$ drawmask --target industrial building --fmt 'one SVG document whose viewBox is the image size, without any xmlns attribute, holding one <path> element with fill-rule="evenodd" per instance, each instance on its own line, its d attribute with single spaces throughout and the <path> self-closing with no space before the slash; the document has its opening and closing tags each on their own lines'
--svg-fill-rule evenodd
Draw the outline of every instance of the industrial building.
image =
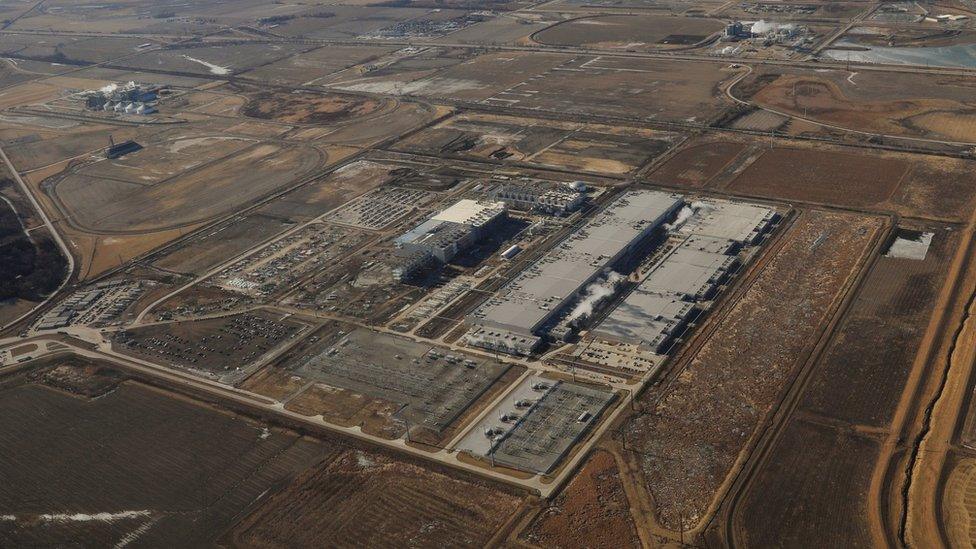
<svg viewBox="0 0 976 549">
<path fill-rule="evenodd" d="M 85 104 L 88 109 L 128 114 L 147 115 L 157 112 L 156 102 L 159 95 L 159 87 L 145 87 L 134 82 L 130 82 L 120 85 L 112 84 L 101 89 L 84 92 Z"/>
<path fill-rule="evenodd" d="M 599 213 L 511 281 L 468 316 L 467 320 L 473 327 L 466 339 L 469 344 L 515 354 L 527 354 L 539 344 L 554 320 L 566 313 L 569 305 L 576 302 L 585 288 L 596 280 L 607 276 L 618 263 L 648 238 L 651 233 L 669 220 L 684 203 L 680 195 L 655 191 L 630 191 L 614 199 Z"/>
<path fill-rule="evenodd" d="M 139 151 L 144 147 L 132 140 L 128 140 L 118 144 L 112 143 L 105 154 L 108 159 L 115 159 L 131 153 Z"/>
<path fill-rule="evenodd" d="M 693 201 L 670 229 L 676 244 L 651 267 L 640 283 L 589 335 L 595 339 L 614 342 L 634 343 L 657 354 L 665 354 L 704 301 L 710 300 L 738 263 L 738 252 L 741 247 L 756 244 L 779 218 L 775 210 L 756 205 L 720 200 Z"/>
<path fill-rule="evenodd" d="M 678 228 L 677 232 L 684 235 L 700 235 L 729 240 L 746 245 L 753 245 L 771 226 L 778 215 L 774 210 L 757 205 L 723 200 L 703 200 L 694 202 L 691 206 L 696 206 L 694 215 L 689 218 Z"/>
<path fill-rule="evenodd" d="M 638 287 L 601 322 L 594 334 L 601 340 L 636 344 L 649 349 L 658 354 L 669 347 L 673 337 L 679 334 L 696 310 L 695 305 L 675 295 L 663 295 Z"/>
<path fill-rule="evenodd" d="M 719 253 L 703 251 L 682 245 L 676 248 L 670 253 L 654 268 L 640 286 L 647 291 L 660 294 L 671 294 L 693 302 L 706 300 L 711 298 L 716 288 L 724 281 L 726 274 L 737 262 L 736 257 Z"/>
<path fill-rule="evenodd" d="M 554 215 L 563 215 L 576 210 L 582 205 L 585 200 L 586 185 L 582 182 L 576 182 L 566 185 L 541 182 L 505 182 L 495 186 L 489 193 L 492 200 L 501 201 L 512 209 L 530 211 L 538 211 Z"/>
<path fill-rule="evenodd" d="M 443 210 L 396 239 L 394 242 L 399 260 L 393 269 L 395 278 L 402 280 L 416 274 L 431 264 L 431 259 L 444 263 L 448 262 L 458 254 L 482 238 L 498 223 L 505 219 L 507 210 L 503 202 L 489 202 L 464 199 Z"/>
</svg>

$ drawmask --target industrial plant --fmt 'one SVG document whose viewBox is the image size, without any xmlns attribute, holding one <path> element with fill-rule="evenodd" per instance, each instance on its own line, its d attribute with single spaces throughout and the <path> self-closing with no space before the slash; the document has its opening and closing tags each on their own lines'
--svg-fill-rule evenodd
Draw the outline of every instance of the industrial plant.
<svg viewBox="0 0 976 549">
<path fill-rule="evenodd" d="M 158 103 L 161 87 L 157 86 L 148 86 L 131 82 L 120 84 L 111 84 L 100 89 L 83 92 L 86 108 L 93 111 L 103 111 L 124 114 L 147 115 L 158 112 Z"/>
<path fill-rule="evenodd" d="M 398 280 L 406 280 L 437 262 L 446 263 L 486 235 L 492 228 L 505 219 L 507 212 L 506 203 L 462 199 L 451 206 L 439 212 L 396 239 L 395 244 L 398 256 L 402 259 L 393 270 L 394 277 Z"/>
<path fill-rule="evenodd" d="M 719 200 L 698 200 L 687 202 L 683 196 L 656 191 L 630 191 L 613 200 L 592 219 L 489 298 L 466 318 L 472 327 L 465 340 L 475 346 L 516 355 L 531 355 L 545 340 L 569 340 L 600 310 L 606 310 L 629 280 L 636 277 L 636 288 L 594 329 L 592 336 L 613 341 L 637 342 L 654 353 L 662 353 L 695 309 L 695 304 L 708 301 L 738 263 L 737 254 L 741 247 L 757 243 L 779 217 L 774 210 L 759 206 Z M 661 251 L 661 256 L 647 271 L 622 274 L 619 267 Z"/>
</svg>

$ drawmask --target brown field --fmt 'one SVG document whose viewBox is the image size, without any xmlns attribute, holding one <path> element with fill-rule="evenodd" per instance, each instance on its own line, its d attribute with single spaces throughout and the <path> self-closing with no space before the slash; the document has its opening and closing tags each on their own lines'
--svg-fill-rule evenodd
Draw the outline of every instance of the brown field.
<svg viewBox="0 0 976 549">
<path fill-rule="evenodd" d="M 762 546 L 772 542 L 818 546 L 848 546 L 871 545 L 868 522 L 872 477 L 899 403 L 946 272 L 959 240 L 959 234 L 938 229 L 925 260 L 880 257 L 870 270 L 837 331 L 821 357 L 782 438 L 777 440 L 737 510 L 736 530 L 747 544 Z M 797 520 L 801 514 L 818 520 Z"/>
<path fill-rule="evenodd" d="M 275 84 L 310 85 L 331 74 L 378 58 L 395 50 L 391 47 L 366 45 L 350 46 L 328 45 L 308 52 L 253 69 L 243 74 L 245 78 L 258 80 Z"/>
<path fill-rule="evenodd" d="M 172 138 L 152 143 L 142 142 L 146 147 L 136 153 L 117 158 L 92 163 L 80 169 L 78 173 L 95 178 L 103 178 L 116 179 L 141 185 L 156 185 L 170 181 L 182 173 L 199 168 L 218 159 L 230 158 L 247 147 L 253 147 L 259 140 L 225 135 L 208 135 L 200 133 L 181 132 Z"/>
<path fill-rule="evenodd" d="M 802 410 L 847 423 L 882 428 L 889 426 L 915 359 L 915 351 L 919 347 L 950 262 L 959 241 L 959 233 L 936 229 L 924 229 L 934 231 L 935 235 L 925 260 L 880 257 L 870 270 L 842 323 L 826 350 L 805 392 L 800 406 Z"/>
<path fill-rule="evenodd" d="M 976 178 L 971 161 L 955 159 L 891 153 L 863 153 L 840 149 L 796 149 L 777 148 L 766 151 L 726 186 L 729 190 L 746 195 L 897 212 L 907 216 L 923 216 L 933 219 L 960 220 L 968 217 L 976 192 Z"/>
<path fill-rule="evenodd" d="M 350 449 L 333 461 L 325 462 L 295 478 L 283 490 L 267 499 L 264 504 L 243 520 L 227 536 L 232 544 L 251 547 L 317 547 L 325 540 L 333 547 L 483 547 L 504 525 L 520 505 L 520 497 L 471 479 L 451 476 L 382 454 Z"/>
<path fill-rule="evenodd" d="M 846 128 L 875 133 L 909 137 L 919 137 L 976 143 L 976 104 L 972 82 L 959 77 L 922 75 L 903 73 L 897 79 L 882 73 L 861 72 L 852 77 L 848 71 L 820 71 L 815 74 L 768 73 L 750 77 L 743 82 L 744 88 L 750 88 L 750 82 L 769 82 L 751 97 L 756 104 Z"/>
<path fill-rule="evenodd" d="M 162 269 L 180 273 L 202 274 L 211 268 L 238 255 L 287 229 L 291 225 L 279 219 L 255 213 L 216 228 L 208 228 L 204 234 L 187 243 L 181 245 L 171 252 L 154 261 L 153 265 Z"/>
<path fill-rule="evenodd" d="M 899 185 L 909 166 L 908 162 L 867 155 L 814 150 L 778 148 L 767 151 L 746 169 L 729 187 L 733 190 L 753 195 L 774 197 L 785 200 L 802 200 L 811 202 L 862 207 L 880 204 L 889 200 Z"/>
<path fill-rule="evenodd" d="M 403 166 L 363 160 L 343 166 L 324 177 L 290 192 L 258 209 L 257 212 L 272 217 L 286 218 L 293 222 L 300 222 L 310 220 L 338 207 L 359 195 L 379 186 L 394 178 L 390 173 Z"/>
<path fill-rule="evenodd" d="M 655 502 L 660 523 L 671 530 L 693 527 L 707 517 L 714 498 L 723 491 L 723 483 L 744 451 L 755 438 L 789 380 L 797 373 L 838 303 L 839 296 L 856 271 L 860 259 L 874 241 L 883 223 L 879 218 L 812 210 L 803 212 L 782 237 L 782 244 L 745 292 L 717 322 L 715 330 L 694 353 L 674 382 L 649 391 L 642 398 L 649 412 L 635 416 L 626 427 L 628 442 L 639 454 L 647 488 Z"/>
<path fill-rule="evenodd" d="M 148 546 L 207 546 L 270 488 L 332 453 L 332 446 L 218 410 L 133 381 L 112 382 L 112 374 L 97 370 L 77 375 L 61 372 L 37 382 L 6 382 L 0 390 L 0 464 L 5 472 L 0 488 L 0 511 L 16 518 L 0 521 L 0 545 L 15 547 L 38 546 L 63 546 L 71 540 L 83 540 L 89 545 L 110 546 L 127 539 Z M 81 395 L 92 389 L 102 396 L 92 400 Z M 98 519 L 99 513 L 114 514 L 118 519 Z M 92 367 L 72 362 L 66 367 Z"/>
<path fill-rule="evenodd" d="M 384 107 L 384 100 L 336 94 L 325 95 L 315 94 L 289 94 L 278 92 L 263 92 L 253 95 L 241 111 L 241 115 L 261 119 L 269 119 L 292 124 L 333 124 L 370 115 Z"/>
<path fill-rule="evenodd" d="M 286 409 L 308 416 L 322 416 L 325 421 L 345 427 L 359 426 L 363 432 L 387 438 L 396 438 L 402 435 L 403 428 L 392 421 L 392 416 L 401 408 L 401 404 L 393 401 L 372 397 L 342 388 L 316 383 L 299 394 L 290 396 Z M 271 392 L 278 392 L 279 388 L 274 388 Z M 288 385 L 293 383 L 289 378 Z"/>
<path fill-rule="evenodd" d="M 74 223 L 93 231 L 141 231 L 168 228 L 204 220 L 221 214 L 282 187 L 309 173 L 325 161 L 323 153 L 310 147 L 266 143 L 258 144 L 165 181 L 148 187 L 138 183 L 97 178 L 80 173 L 70 174 L 56 183 L 53 192 L 60 204 L 72 217 Z M 142 150 L 131 156 L 137 158 Z"/>
<path fill-rule="evenodd" d="M 439 155 L 454 155 L 478 159 L 511 161 L 547 167 L 614 174 L 627 174 L 664 151 L 677 137 L 673 133 L 633 128 L 487 115 L 463 114 L 451 118 L 398 142 L 394 148 L 400 151 Z"/>
<path fill-rule="evenodd" d="M 704 187 L 712 178 L 716 176 L 745 150 L 746 144 L 731 142 L 712 142 L 685 148 L 666 161 L 646 177 L 649 181 L 665 185 L 697 188 Z"/>
<path fill-rule="evenodd" d="M 595 48 L 624 49 L 628 51 L 688 47 L 699 43 L 723 29 L 723 22 L 715 19 L 650 15 L 603 15 L 583 17 L 558 23 L 532 35 L 532 40 L 543 44 Z"/>
<path fill-rule="evenodd" d="M 729 75 L 724 70 L 725 65 L 703 62 L 677 62 L 662 60 L 579 56 L 548 53 L 507 52 L 486 54 L 445 69 L 432 76 L 413 78 L 390 76 L 336 83 L 332 87 L 352 91 L 409 94 L 432 98 L 445 98 L 503 106 L 563 113 L 574 113 L 642 119 L 654 119 L 704 122 L 716 117 L 728 104 L 717 87 Z"/>
<path fill-rule="evenodd" d="M 843 37 L 843 41 L 863 45 L 894 47 L 938 47 L 958 45 L 968 45 L 976 42 L 976 32 L 969 30 L 938 28 L 907 28 L 890 29 L 866 26 L 854 27 L 859 30 L 868 30 L 872 32 L 848 32 Z"/>
<path fill-rule="evenodd" d="M 723 17 L 736 20 L 755 20 L 761 18 L 777 20 L 808 19 L 845 21 L 867 9 L 866 4 L 855 2 L 793 2 L 783 5 L 777 2 L 756 1 L 731 5 L 721 12 Z M 809 9 L 801 10 L 790 10 L 788 6 L 801 6 Z M 756 9 L 758 5 L 765 6 L 768 11 Z"/>
<path fill-rule="evenodd" d="M 741 505 L 740 512 L 733 526 L 738 537 L 736 545 L 746 547 L 876 547 L 868 528 L 867 488 L 882 444 L 872 436 L 810 420 L 791 421 L 780 442 L 781 451 L 771 458 L 754 482 L 752 489 Z"/>
<path fill-rule="evenodd" d="M 597 450 L 592 453 L 581 469 L 563 490 L 533 521 L 520 535 L 521 539 L 538 546 L 556 548 L 637 547 L 641 545 L 628 500 L 621 483 L 616 461 L 611 453 L 603 450 Z"/>
</svg>

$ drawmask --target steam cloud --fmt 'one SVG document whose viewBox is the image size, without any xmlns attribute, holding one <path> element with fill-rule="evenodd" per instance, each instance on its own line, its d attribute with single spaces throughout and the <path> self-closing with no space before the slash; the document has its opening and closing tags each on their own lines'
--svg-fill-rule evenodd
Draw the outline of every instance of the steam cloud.
<svg viewBox="0 0 976 549">
<path fill-rule="evenodd" d="M 671 231 L 679 228 L 692 217 L 701 210 L 709 207 L 707 203 L 700 201 L 695 201 L 687 205 L 683 206 L 672 223 L 668 224 L 664 224 L 664 228 L 669 231 Z"/>
<path fill-rule="evenodd" d="M 570 314 L 568 320 L 572 322 L 583 320 L 592 314 L 596 305 L 615 294 L 619 285 L 626 278 L 622 275 L 614 271 L 610 271 L 605 278 L 598 279 L 589 285 L 583 292 L 583 297 Z"/>
</svg>

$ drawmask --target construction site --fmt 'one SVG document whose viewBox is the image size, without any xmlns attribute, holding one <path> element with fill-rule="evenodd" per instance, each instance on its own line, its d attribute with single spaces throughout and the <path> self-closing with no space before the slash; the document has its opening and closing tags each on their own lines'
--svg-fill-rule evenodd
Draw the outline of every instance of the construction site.
<svg viewBox="0 0 976 549">
<path fill-rule="evenodd" d="M 967 0 L 944 3 L 615 0 L 204 1 L 188 3 L 107 0 L 96 5 L 53 0 L 0 4 L 0 476 L 0 547 L 566 547 L 968 547 L 976 544 L 976 423 L 973 419 L 976 196 L 976 6 Z"/>
</svg>

